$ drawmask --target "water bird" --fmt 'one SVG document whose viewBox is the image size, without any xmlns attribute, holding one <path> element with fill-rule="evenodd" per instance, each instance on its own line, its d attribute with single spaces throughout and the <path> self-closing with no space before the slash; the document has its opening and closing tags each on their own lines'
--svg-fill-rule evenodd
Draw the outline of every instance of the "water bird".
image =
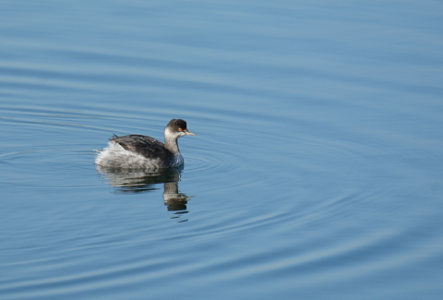
<svg viewBox="0 0 443 300">
<path fill-rule="evenodd" d="M 177 142 L 178 138 L 187 135 L 196 135 L 187 129 L 187 122 L 181 119 L 171 119 L 164 129 L 164 144 L 153 137 L 135 134 L 123 136 L 114 136 L 108 140 L 108 146 L 97 153 L 95 160 L 96 165 L 100 167 L 122 169 L 146 169 L 153 170 L 165 168 L 174 168 L 182 166 L 184 162 L 183 156 L 181 154 Z"/>
</svg>

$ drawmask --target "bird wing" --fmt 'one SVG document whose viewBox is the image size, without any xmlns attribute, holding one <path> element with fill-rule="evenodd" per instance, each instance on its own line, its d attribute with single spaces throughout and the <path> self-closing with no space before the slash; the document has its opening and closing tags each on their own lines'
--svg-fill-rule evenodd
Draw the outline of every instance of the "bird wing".
<svg viewBox="0 0 443 300">
<path fill-rule="evenodd" d="M 139 154 L 145 157 L 150 159 L 154 159 L 159 158 L 166 161 L 172 156 L 171 152 L 164 148 L 164 144 L 154 138 L 148 136 L 138 135 L 129 135 L 125 136 L 115 136 L 109 140 L 119 144 L 125 149 Z"/>
</svg>

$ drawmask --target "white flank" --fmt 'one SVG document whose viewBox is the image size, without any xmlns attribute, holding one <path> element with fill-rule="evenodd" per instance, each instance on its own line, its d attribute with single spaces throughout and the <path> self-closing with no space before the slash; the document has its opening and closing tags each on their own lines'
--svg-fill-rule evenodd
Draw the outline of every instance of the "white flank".
<svg viewBox="0 0 443 300">
<path fill-rule="evenodd" d="M 161 160 L 159 158 L 155 159 L 148 159 L 141 155 L 127 150 L 117 143 L 110 141 L 107 147 L 100 151 L 98 153 L 95 160 L 95 163 L 100 166 L 110 168 L 134 168 L 157 169 L 163 167 Z"/>
</svg>

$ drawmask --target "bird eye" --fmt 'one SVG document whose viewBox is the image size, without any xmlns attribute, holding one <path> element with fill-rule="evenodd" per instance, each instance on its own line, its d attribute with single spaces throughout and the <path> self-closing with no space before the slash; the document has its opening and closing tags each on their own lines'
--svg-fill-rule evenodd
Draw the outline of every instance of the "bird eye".
<svg viewBox="0 0 443 300">
<path fill-rule="evenodd" d="M 178 131 L 181 132 L 184 130 L 182 128 L 178 128 Z"/>
</svg>

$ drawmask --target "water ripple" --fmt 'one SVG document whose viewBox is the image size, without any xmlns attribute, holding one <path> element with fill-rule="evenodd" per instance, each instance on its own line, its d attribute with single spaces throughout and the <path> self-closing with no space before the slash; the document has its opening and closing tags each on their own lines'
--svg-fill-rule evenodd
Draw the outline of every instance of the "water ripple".
<svg viewBox="0 0 443 300">
<path fill-rule="evenodd" d="M 441 295 L 441 229 L 441 140 L 441 49 L 438 8 L 437 4 L 406 4 L 401 7 L 389 1 L 375 4 L 368 11 L 354 4 L 332 5 L 242 2 L 204 3 L 159 3 L 116 0 L 103 7 L 102 3 L 29 2 L 25 5 L 7 2 L 1 11 L 0 88 L 0 167 L 1 207 L 0 282 L 0 299 L 82 299 L 199 298 L 211 299 L 223 294 L 226 298 L 398 298 Z M 172 118 L 184 118 L 196 136 L 180 139 L 179 144 L 186 163 L 182 171 L 167 177 L 133 173 L 124 174 L 100 172 L 94 165 L 95 151 L 104 147 L 111 135 L 142 134 L 162 139 L 164 126 Z"/>
</svg>

